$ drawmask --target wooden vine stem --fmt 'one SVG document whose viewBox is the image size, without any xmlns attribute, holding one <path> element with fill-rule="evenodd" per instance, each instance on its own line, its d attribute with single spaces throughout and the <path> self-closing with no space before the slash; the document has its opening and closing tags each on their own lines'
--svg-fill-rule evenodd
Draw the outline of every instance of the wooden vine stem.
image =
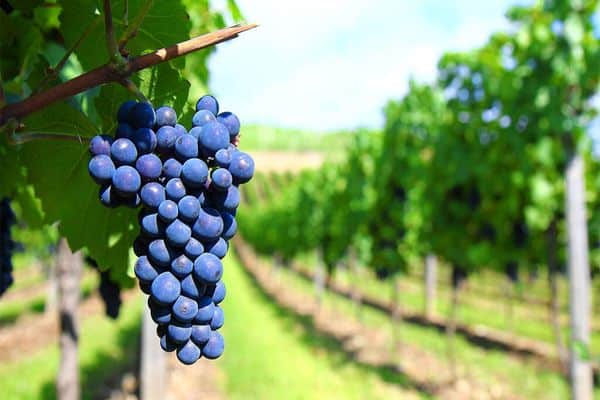
<svg viewBox="0 0 600 400">
<path fill-rule="evenodd" d="M 192 38 L 186 41 L 153 51 L 153 52 L 128 59 L 124 59 L 122 66 L 111 62 L 83 74 L 73 79 L 50 88 L 42 92 L 33 95 L 19 102 L 9 104 L 0 109 L 0 127 L 12 119 L 17 119 L 28 115 L 51 104 L 65 99 L 100 85 L 112 82 L 120 82 L 136 72 L 187 54 L 233 39 L 243 32 L 255 28 L 257 24 L 237 25 Z"/>
</svg>

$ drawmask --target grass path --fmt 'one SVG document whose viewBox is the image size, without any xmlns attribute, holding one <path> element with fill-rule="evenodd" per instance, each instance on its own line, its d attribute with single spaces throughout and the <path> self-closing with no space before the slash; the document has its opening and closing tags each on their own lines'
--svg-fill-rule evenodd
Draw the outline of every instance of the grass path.
<svg viewBox="0 0 600 400">
<path fill-rule="evenodd" d="M 226 317 L 224 332 L 226 339 L 226 353 L 218 363 L 226 375 L 224 392 L 230 400 L 273 399 L 404 399 L 419 398 L 418 393 L 404 388 L 397 384 L 386 382 L 376 373 L 356 365 L 332 348 L 316 334 L 308 330 L 291 315 L 273 303 L 257 288 L 243 271 L 233 254 L 227 258 L 225 280 L 227 284 L 228 294 L 224 305 Z"/>
</svg>

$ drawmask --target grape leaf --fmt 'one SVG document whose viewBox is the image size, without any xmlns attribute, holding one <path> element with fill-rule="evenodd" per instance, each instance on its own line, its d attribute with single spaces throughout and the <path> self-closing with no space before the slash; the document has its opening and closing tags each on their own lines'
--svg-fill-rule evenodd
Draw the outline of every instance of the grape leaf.
<svg viewBox="0 0 600 400">
<path fill-rule="evenodd" d="M 186 11 L 180 1 L 155 1 L 147 14 L 136 36 L 128 43 L 127 48 L 133 56 L 146 51 L 164 47 L 188 39 L 191 25 Z M 65 40 L 65 47 L 69 48 L 78 40 L 95 18 L 102 18 L 102 9 L 95 0 L 64 0 L 61 18 L 61 32 Z M 91 30 L 87 38 L 81 43 L 76 51 L 77 56 L 85 70 L 103 65 L 109 58 L 105 39 L 104 24 L 100 23 Z M 124 1 L 111 1 L 115 35 L 118 40 L 125 29 L 123 17 Z M 129 4 L 130 23 L 146 0 L 131 0 Z M 185 64 L 183 57 L 169 62 L 177 68 L 183 68 Z"/>
<path fill-rule="evenodd" d="M 98 200 L 98 186 L 88 177 L 87 166 L 89 160 L 88 149 L 88 138 L 97 133 L 94 125 L 79 111 L 63 103 L 46 108 L 26 120 L 27 128 L 33 132 L 60 133 L 81 137 L 81 141 L 36 140 L 26 143 L 22 149 L 22 160 L 27 169 L 28 180 L 35 186 L 36 195 L 41 201 L 47 224 L 58 222 L 59 233 L 67 239 L 72 250 L 86 248 L 89 254 L 104 268 L 111 268 L 126 284 L 129 265 L 129 250 L 136 235 L 135 225 L 136 211 L 128 209 L 108 209 L 103 207 Z"/>
</svg>

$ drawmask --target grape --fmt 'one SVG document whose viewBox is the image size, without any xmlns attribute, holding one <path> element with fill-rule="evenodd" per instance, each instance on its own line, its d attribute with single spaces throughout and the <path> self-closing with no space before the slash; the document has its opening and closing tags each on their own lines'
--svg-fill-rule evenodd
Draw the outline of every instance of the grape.
<svg viewBox="0 0 600 400">
<path fill-rule="evenodd" d="M 182 322 L 188 322 L 192 321 L 195 317 L 198 311 L 198 305 L 196 301 L 192 299 L 185 296 L 180 296 L 175 302 L 172 308 L 174 317 Z"/>
<path fill-rule="evenodd" d="M 116 192 L 124 196 L 130 196 L 135 195 L 140 188 L 141 184 L 141 178 L 139 174 L 133 167 L 129 166 L 121 166 L 116 169 L 113 175 L 112 180 L 112 185 Z"/>
<path fill-rule="evenodd" d="M 112 208 L 116 207 L 120 205 L 120 199 L 112 191 L 111 185 L 105 185 L 100 188 L 99 193 L 99 198 L 102 204 L 107 207 Z"/>
<path fill-rule="evenodd" d="M 161 239 L 158 239 L 151 242 L 148 247 L 148 255 L 153 263 L 159 266 L 164 267 L 169 267 L 173 255 L 173 251 L 166 245 L 165 241 Z"/>
<path fill-rule="evenodd" d="M 168 335 L 171 340 L 176 343 L 184 343 L 190 338 L 192 329 L 190 323 L 179 323 L 171 322 L 168 327 Z"/>
<path fill-rule="evenodd" d="M 227 127 L 230 137 L 234 137 L 238 135 L 240 130 L 240 122 L 237 116 L 230 112 L 223 112 L 217 116 L 217 120 L 221 123 Z"/>
<path fill-rule="evenodd" d="M 110 156 L 110 150 L 113 140 L 110 136 L 104 135 L 98 135 L 93 137 L 90 143 L 89 149 L 91 154 L 94 156 L 101 155 L 105 155 Z"/>
<path fill-rule="evenodd" d="M 142 180 L 147 181 L 156 180 L 160 177 L 162 170 L 163 166 L 160 158 L 153 154 L 145 154 L 137 159 L 135 166 L 141 176 Z"/>
<path fill-rule="evenodd" d="M 180 124 L 176 124 L 175 127 L 176 132 L 176 136 L 178 137 L 187 133 L 187 132 L 186 128 L 182 125 Z"/>
<path fill-rule="evenodd" d="M 223 282 L 219 281 L 216 285 L 209 285 L 206 290 L 206 294 L 211 297 L 214 304 L 218 304 L 222 302 L 224 299 L 226 295 L 226 288 Z"/>
<path fill-rule="evenodd" d="M 225 191 L 214 191 L 211 195 L 211 201 L 214 206 L 219 209 L 229 211 L 234 210 L 238 207 L 240 202 L 240 197 L 239 190 L 236 186 L 231 186 Z"/>
<path fill-rule="evenodd" d="M 134 133 L 131 139 L 135 145 L 138 152 L 138 154 L 145 154 L 153 152 L 157 146 L 157 139 L 156 135 L 152 129 L 148 128 L 138 128 Z"/>
<path fill-rule="evenodd" d="M 202 149 L 204 155 L 209 156 L 213 156 L 218 150 L 227 148 L 230 140 L 229 137 L 229 132 L 226 126 L 218 122 L 214 121 L 215 122 L 209 122 L 203 125 L 201 134 L 198 140 L 199 145 Z"/>
<path fill-rule="evenodd" d="M 200 346 L 204 345 L 209 339 L 210 337 L 211 330 L 209 325 L 197 324 L 192 325 L 191 340 L 195 343 Z"/>
<path fill-rule="evenodd" d="M 226 212 L 222 212 L 221 215 L 223 222 L 223 231 L 221 237 L 226 240 L 230 240 L 234 236 L 237 231 L 237 223 L 235 217 L 230 213 Z"/>
<path fill-rule="evenodd" d="M 117 117 L 118 122 L 124 123 L 128 123 L 130 120 L 131 112 L 133 108 L 137 103 L 137 102 L 133 100 L 129 100 L 121 104 L 118 110 Z"/>
<path fill-rule="evenodd" d="M 214 255 L 221 259 L 225 257 L 226 254 L 228 249 L 228 242 L 222 238 L 220 238 L 216 241 L 212 242 L 205 245 L 205 251 Z"/>
<path fill-rule="evenodd" d="M 153 280 L 151 287 L 151 295 L 153 300 L 162 305 L 168 305 L 174 303 L 177 298 L 179 297 L 181 289 L 180 283 L 176 277 L 172 273 L 167 271 L 160 274 Z"/>
<path fill-rule="evenodd" d="M 178 211 L 180 218 L 184 221 L 192 222 L 196 220 L 199 216 L 201 207 L 200 203 L 196 197 L 190 195 L 186 195 L 178 201 Z"/>
<path fill-rule="evenodd" d="M 211 176 L 212 184 L 216 189 L 221 190 L 227 190 L 232 184 L 233 179 L 231 173 L 227 169 L 223 168 L 218 168 L 212 171 Z"/>
<path fill-rule="evenodd" d="M 141 223 L 141 230 L 144 235 L 148 238 L 159 238 L 163 236 L 165 232 L 165 224 L 158 218 L 158 214 L 153 213 L 143 217 Z"/>
<path fill-rule="evenodd" d="M 188 342 L 176 351 L 177 357 L 183 364 L 190 365 L 196 362 L 200 358 L 201 354 L 201 350 L 189 339 Z"/>
<path fill-rule="evenodd" d="M 150 309 L 153 321 L 160 325 L 167 326 L 171 321 L 171 314 L 172 308 L 168 305 L 162 305 L 158 303 L 150 296 L 148 299 L 148 305 Z"/>
<path fill-rule="evenodd" d="M 88 170 L 90 175 L 94 180 L 97 184 L 103 184 L 110 183 L 115 172 L 115 166 L 110 157 L 106 155 L 102 154 L 93 157 L 90 161 L 88 165 Z"/>
<path fill-rule="evenodd" d="M 189 134 L 185 134 L 178 137 L 175 143 L 175 155 L 179 161 L 184 162 L 189 159 L 194 158 L 198 156 L 198 142 L 196 138 Z"/>
<path fill-rule="evenodd" d="M 171 269 L 170 269 L 173 274 L 179 278 L 183 278 L 187 276 L 192 272 L 193 268 L 193 262 L 183 254 L 175 258 L 171 263 Z"/>
<path fill-rule="evenodd" d="M 164 187 L 160 184 L 155 182 L 150 182 L 143 186 L 140 192 L 140 195 L 143 205 L 152 210 L 157 210 L 160 205 L 165 201 L 166 196 Z"/>
<path fill-rule="evenodd" d="M 211 298 L 212 297 L 204 296 L 199 298 L 197 303 L 198 305 L 198 312 L 194 318 L 194 322 L 199 323 L 206 323 L 210 322 L 214 313 L 214 308 L 215 306 Z"/>
<path fill-rule="evenodd" d="M 178 208 L 177 203 L 171 200 L 166 200 L 159 204 L 158 210 L 158 214 L 162 221 L 169 223 L 175 220 L 178 216 Z"/>
<path fill-rule="evenodd" d="M 181 282 L 181 291 L 182 295 L 188 296 L 188 297 L 196 299 L 203 295 L 203 293 L 205 290 L 205 285 L 201 283 L 196 282 L 192 274 L 190 274 L 184 278 Z"/>
<path fill-rule="evenodd" d="M 233 182 L 236 184 L 245 183 L 249 181 L 253 176 L 255 167 L 253 159 L 247 154 L 239 151 L 231 155 L 232 157 L 231 162 L 229 166 L 229 170 L 233 177 Z"/>
<path fill-rule="evenodd" d="M 177 202 L 186 195 L 186 191 L 185 187 L 183 183 L 180 179 L 176 178 L 171 178 L 167 183 L 165 187 L 166 191 L 166 195 L 168 199 Z"/>
<path fill-rule="evenodd" d="M 204 253 L 196 259 L 194 263 L 194 276 L 201 281 L 209 284 L 218 282 L 221 279 L 223 271 L 223 267 L 221 262 L 219 258 L 212 254 L 208 253 Z"/>
<path fill-rule="evenodd" d="M 119 123 L 116 130 L 115 138 L 117 139 L 122 138 L 131 139 L 133 136 L 135 130 L 128 124 L 126 123 Z"/>
<path fill-rule="evenodd" d="M 116 139 L 111 146 L 111 157 L 113 161 L 116 165 L 133 165 L 137 159 L 138 155 L 137 149 L 132 141 L 128 139 L 124 138 Z"/>
<path fill-rule="evenodd" d="M 198 141 L 202 133 L 202 127 L 200 126 L 194 126 L 189 132 L 189 134 L 195 138 Z"/>
<path fill-rule="evenodd" d="M 210 95 L 205 95 L 199 99 L 196 105 L 196 110 L 198 111 L 202 110 L 206 110 L 210 111 L 213 115 L 217 115 L 219 110 L 219 106 L 218 102 L 215 97 L 214 97 Z"/>
<path fill-rule="evenodd" d="M 140 281 L 149 282 L 153 281 L 158 275 L 158 271 L 151 263 L 146 256 L 140 256 L 136 262 L 134 267 L 134 271 L 136 276 Z"/>
<path fill-rule="evenodd" d="M 228 149 L 219 149 L 215 154 L 215 160 L 218 166 L 224 168 L 228 168 L 230 164 L 232 155 Z"/>
<path fill-rule="evenodd" d="M 177 349 L 177 345 L 169 338 L 167 334 L 164 334 L 160 339 L 160 345 L 162 349 L 166 352 L 172 352 L 176 350 Z"/>
<path fill-rule="evenodd" d="M 156 110 L 156 125 L 161 127 L 166 126 L 174 126 L 177 122 L 177 116 L 175 111 L 173 108 L 166 106 L 162 106 Z"/>
<path fill-rule="evenodd" d="M 156 115 L 154 109 L 149 103 L 141 102 L 135 104 L 132 108 L 130 112 L 130 122 L 134 128 L 153 128 L 156 122 Z"/>
<path fill-rule="evenodd" d="M 156 131 L 157 143 L 157 149 L 160 154 L 168 155 L 172 153 L 175 145 L 175 142 L 178 136 L 177 130 L 171 126 L 163 126 Z"/>
<path fill-rule="evenodd" d="M 205 345 L 203 349 L 203 354 L 206 358 L 211 359 L 215 359 L 221 356 L 224 350 L 224 341 L 222 336 L 219 332 L 212 331 L 209 339 Z"/>
<path fill-rule="evenodd" d="M 213 316 L 210 323 L 210 326 L 212 330 L 216 330 L 222 327 L 224 323 L 224 315 L 223 311 L 220 307 L 216 306 L 214 312 Z"/>
<path fill-rule="evenodd" d="M 171 159 L 167 159 L 163 165 L 163 172 L 164 176 L 168 179 L 175 178 L 179 178 L 181 174 L 182 165 L 176 159 L 170 158 Z"/>
<path fill-rule="evenodd" d="M 166 233 L 166 237 L 169 244 L 176 247 L 183 247 L 188 241 L 191 237 L 191 228 L 180 220 L 177 219 L 167 226 Z"/>
<path fill-rule="evenodd" d="M 204 248 L 202 243 L 194 238 L 192 236 L 184 248 L 184 252 L 189 259 L 194 260 L 204 252 Z"/>
<path fill-rule="evenodd" d="M 197 158 L 193 158 L 186 161 L 183 165 L 181 171 L 181 178 L 185 184 L 191 187 L 201 187 L 206 181 L 208 177 L 208 168 L 205 162 Z"/>
<path fill-rule="evenodd" d="M 192 123 L 193 127 L 199 127 L 216 120 L 216 119 L 215 115 L 211 112 L 207 110 L 198 110 L 194 115 L 192 119 Z"/>
<path fill-rule="evenodd" d="M 192 227 L 192 231 L 195 237 L 200 240 L 215 240 L 220 236 L 223 230 L 223 221 L 218 211 L 210 208 L 205 209 L 201 209 L 198 219 L 195 222 Z"/>
</svg>

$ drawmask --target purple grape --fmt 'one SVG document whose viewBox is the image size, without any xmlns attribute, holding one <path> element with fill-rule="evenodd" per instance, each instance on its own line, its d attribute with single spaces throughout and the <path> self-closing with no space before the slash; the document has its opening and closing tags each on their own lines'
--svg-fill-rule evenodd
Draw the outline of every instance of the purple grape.
<svg viewBox="0 0 600 400">
<path fill-rule="evenodd" d="M 206 295 L 211 297 L 214 304 L 218 304 L 222 302 L 224 299 L 226 295 L 226 288 L 223 282 L 219 281 L 214 285 L 208 285 L 206 289 Z"/>
<path fill-rule="evenodd" d="M 230 137 L 234 137 L 238 135 L 240 130 L 240 122 L 237 116 L 230 112 L 223 112 L 217 116 L 217 120 L 221 123 L 227 127 Z"/>
<path fill-rule="evenodd" d="M 194 222 L 198 217 L 200 213 L 200 204 L 197 198 L 191 195 L 187 195 L 179 200 L 178 205 L 178 214 L 182 220 L 190 222 Z"/>
<path fill-rule="evenodd" d="M 166 223 L 170 223 L 175 220 L 178 216 L 178 208 L 177 204 L 171 200 L 165 200 L 159 205 L 158 210 L 158 214 L 162 221 Z"/>
<path fill-rule="evenodd" d="M 156 135 L 152 129 L 148 128 L 138 128 L 134 133 L 131 139 L 135 145 L 138 152 L 138 154 L 145 154 L 153 152 L 157 146 L 157 139 Z"/>
<path fill-rule="evenodd" d="M 171 267 L 170 269 L 173 274 L 179 278 L 184 278 L 192 273 L 193 267 L 193 262 L 183 254 L 175 258 L 171 263 Z"/>
<path fill-rule="evenodd" d="M 192 237 L 188 242 L 184 248 L 184 251 L 185 255 L 193 261 L 194 260 L 204 252 L 204 248 L 202 243 L 199 241 Z"/>
<path fill-rule="evenodd" d="M 166 228 L 166 237 L 169 244 L 175 247 L 181 247 L 185 246 L 188 241 L 191 237 L 191 229 L 189 226 L 177 219 Z"/>
<path fill-rule="evenodd" d="M 201 134 L 198 142 L 203 154 L 206 156 L 214 156 L 217 151 L 221 149 L 226 149 L 230 141 L 229 132 L 226 126 L 218 122 L 214 121 L 203 125 Z"/>
<path fill-rule="evenodd" d="M 180 179 L 176 178 L 171 178 L 167 183 L 165 187 L 166 191 L 167 198 L 176 202 L 177 202 L 186 195 L 186 191 L 185 187 L 183 183 Z"/>
<path fill-rule="evenodd" d="M 125 123 L 119 123 L 116 130 L 115 137 L 116 139 L 123 138 L 130 139 L 132 138 L 135 131 L 129 124 Z"/>
<path fill-rule="evenodd" d="M 218 211 L 208 208 L 206 209 L 201 209 L 199 216 L 192 227 L 192 232 L 197 239 L 210 241 L 219 238 L 223 230 L 223 221 Z"/>
<path fill-rule="evenodd" d="M 177 345 L 169 338 L 167 334 L 164 334 L 160 339 L 160 345 L 164 352 L 172 352 L 176 350 L 177 349 Z"/>
<path fill-rule="evenodd" d="M 148 250 L 148 255 L 153 264 L 162 267 L 167 268 L 174 257 L 174 253 L 167 245 L 165 241 L 161 239 L 153 240 L 149 245 Z"/>
<path fill-rule="evenodd" d="M 198 101 L 196 105 L 196 111 L 205 110 L 206 110 L 210 111 L 213 115 L 217 116 L 219 109 L 219 104 L 215 97 L 211 95 L 206 95 L 201 97 Z"/>
<path fill-rule="evenodd" d="M 176 353 L 179 361 L 186 365 L 191 365 L 195 363 L 201 356 L 201 351 L 190 339 L 184 345 L 178 348 Z"/>
<path fill-rule="evenodd" d="M 224 315 L 223 311 L 220 307 L 216 306 L 214 312 L 213 316 L 210 323 L 210 326 L 212 330 L 216 330 L 222 327 L 224 323 Z"/>
<path fill-rule="evenodd" d="M 174 316 L 181 322 L 191 322 L 197 314 L 198 310 L 198 305 L 196 301 L 188 297 L 184 296 L 180 296 L 173 305 L 172 310 Z M 214 314 L 213 315 L 213 319 L 215 319 Z"/>
<path fill-rule="evenodd" d="M 221 279 L 223 272 L 223 266 L 219 258 L 212 254 L 208 253 L 204 253 L 196 259 L 194 263 L 194 276 L 202 282 L 209 284 L 213 284 L 217 282 Z"/>
<path fill-rule="evenodd" d="M 166 106 L 162 106 L 156 110 L 156 125 L 160 127 L 167 126 L 174 126 L 177 122 L 177 116 L 175 111 L 173 108 Z"/>
<path fill-rule="evenodd" d="M 153 128 L 156 122 L 156 115 L 154 109 L 149 103 L 141 102 L 135 104 L 132 108 L 130 112 L 130 122 L 135 129 L 144 128 Z"/>
<path fill-rule="evenodd" d="M 135 195 L 140 188 L 141 184 L 141 178 L 137 170 L 130 166 L 125 165 L 117 168 L 114 173 L 112 179 L 112 184 L 115 191 L 119 194 L 125 196 L 130 196 Z"/>
<path fill-rule="evenodd" d="M 129 122 L 131 118 L 131 112 L 133 108 L 137 103 L 135 100 L 130 100 L 121 104 L 118 110 L 117 114 L 117 118 L 118 122 L 123 123 L 129 123 Z"/>
<path fill-rule="evenodd" d="M 223 220 L 223 231 L 221 237 L 226 240 L 230 240 L 237 232 L 237 223 L 235 217 L 231 213 L 227 212 L 221 212 L 221 216 Z"/>
<path fill-rule="evenodd" d="M 175 302 L 175 301 L 180 295 L 181 288 L 179 280 L 170 272 L 163 272 L 154 279 L 151 286 L 151 295 L 153 300 L 162 305 L 169 305 Z"/>
<path fill-rule="evenodd" d="M 211 112 L 207 110 L 198 110 L 194 115 L 192 119 L 192 123 L 193 127 L 199 127 L 204 125 L 209 122 L 215 121 L 216 119 L 215 115 Z"/>
<path fill-rule="evenodd" d="M 180 178 L 182 166 L 176 159 L 170 158 L 164 162 L 163 167 L 163 172 L 164 176 L 168 179 L 175 178 Z"/>
<path fill-rule="evenodd" d="M 196 299 L 201 297 L 205 290 L 205 285 L 199 282 L 194 279 L 192 273 L 184 278 L 181 282 L 181 293 L 186 296 L 192 298 Z"/>
<path fill-rule="evenodd" d="M 106 135 L 96 135 L 91 139 L 89 149 L 90 153 L 94 156 L 99 155 L 105 155 L 110 156 L 110 150 L 113 140 L 110 136 Z"/>
<path fill-rule="evenodd" d="M 190 323 L 178 323 L 172 322 L 168 327 L 168 335 L 171 340 L 176 343 L 184 343 L 190 338 L 192 329 Z"/>
<path fill-rule="evenodd" d="M 100 188 L 99 193 L 99 199 L 103 205 L 109 208 L 114 208 L 121 205 L 120 199 L 112 190 L 112 185 L 105 185 Z"/>
<path fill-rule="evenodd" d="M 88 165 L 88 170 L 90 175 L 94 180 L 97 183 L 101 185 L 110 183 L 112 182 L 112 178 L 116 170 L 114 164 L 109 156 L 102 154 L 93 157 L 90 161 Z"/>
<path fill-rule="evenodd" d="M 134 267 L 134 271 L 137 278 L 141 281 L 146 282 L 150 282 L 154 280 L 158 275 L 158 271 L 151 263 L 146 256 L 140 256 L 136 262 Z"/>
<path fill-rule="evenodd" d="M 131 140 L 123 138 L 115 140 L 111 146 L 111 157 L 116 165 L 133 165 L 137 159 L 138 153 L 134 143 Z"/>
<path fill-rule="evenodd" d="M 141 176 L 142 180 L 146 181 L 157 180 L 161 175 L 163 166 L 161 160 L 156 155 L 152 154 L 145 154 L 137 159 L 135 166 Z"/>
<path fill-rule="evenodd" d="M 208 359 L 216 359 L 221 356 L 224 350 L 224 340 L 221 334 L 215 331 L 212 331 L 209 339 L 203 348 L 203 355 Z"/>
<path fill-rule="evenodd" d="M 166 196 L 164 187 L 160 184 L 156 182 L 151 182 L 146 184 L 141 188 L 140 195 L 142 202 L 144 206 L 151 210 L 157 210 L 161 203 L 165 202 Z"/>
<path fill-rule="evenodd" d="M 255 165 L 253 160 L 248 154 L 239 151 L 232 154 L 232 159 L 228 169 L 231 173 L 233 177 L 234 184 L 240 184 L 248 182 L 252 177 L 254 173 Z"/>
<path fill-rule="evenodd" d="M 227 169 L 223 168 L 218 168 L 212 171 L 211 177 L 212 185 L 218 190 L 224 191 L 228 189 L 232 184 L 233 179 L 231 173 Z"/>
<path fill-rule="evenodd" d="M 228 250 L 228 242 L 222 238 L 220 238 L 214 242 L 206 243 L 205 246 L 205 252 L 212 254 L 220 258 L 224 258 Z"/>
<path fill-rule="evenodd" d="M 189 159 L 194 158 L 198 156 L 198 141 L 192 135 L 186 134 L 178 137 L 175 143 L 175 153 L 176 157 L 179 161 L 184 162 Z"/>
<path fill-rule="evenodd" d="M 218 166 L 222 168 L 228 168 L 230 164 L 232 156 L 231 157 L 231 152 L 227 149 L 219 149 L 215 154 L 215 160 Z"/>
<path fill-rule="evenodd" d="M 200 323 L 205 324 L 210 322 L 214 313 L 214 308 L 215 306 L 213 302 L 211 297 L 206 296 L 202 296 L 197 300 L 198 306 L 198 311 L 194 319 L 194 323 Z"/>
<path fill-rule="evenodd" d="M 177 137 L 178 137 L 176 128 L 169 126 L 163 126 L 156 131 L 157 143 L 157 147 L 159 154 L 170 155 L 173 151 Z"/>
<path fill-rule="evenodd" d="M 141 230 L 144 236 L 150 239 L 160 238 L 164 235 L 165 231 L 165 224 L 158 218 L 158 214 L 153 213 L 143 217 L 141 223 Z"/>
<path fill-rule="evenodd" d="M 206 181 L 208 177 L 208 168 L 205 162 L 197 158 L 193 158 L 186 161 L 183 165 L 181 171 L 181 178 L 185 184 L 191 187 L 196 188 L 201 187 Z"/>
<path fill-rule="evenodd" d="M 211 331 L 210 326 L 211 325 L 197 324 L 192 325 L 191 340 L 198 345 L 201 346 L 203 345 L 209 340 Z"/>
</svg>

